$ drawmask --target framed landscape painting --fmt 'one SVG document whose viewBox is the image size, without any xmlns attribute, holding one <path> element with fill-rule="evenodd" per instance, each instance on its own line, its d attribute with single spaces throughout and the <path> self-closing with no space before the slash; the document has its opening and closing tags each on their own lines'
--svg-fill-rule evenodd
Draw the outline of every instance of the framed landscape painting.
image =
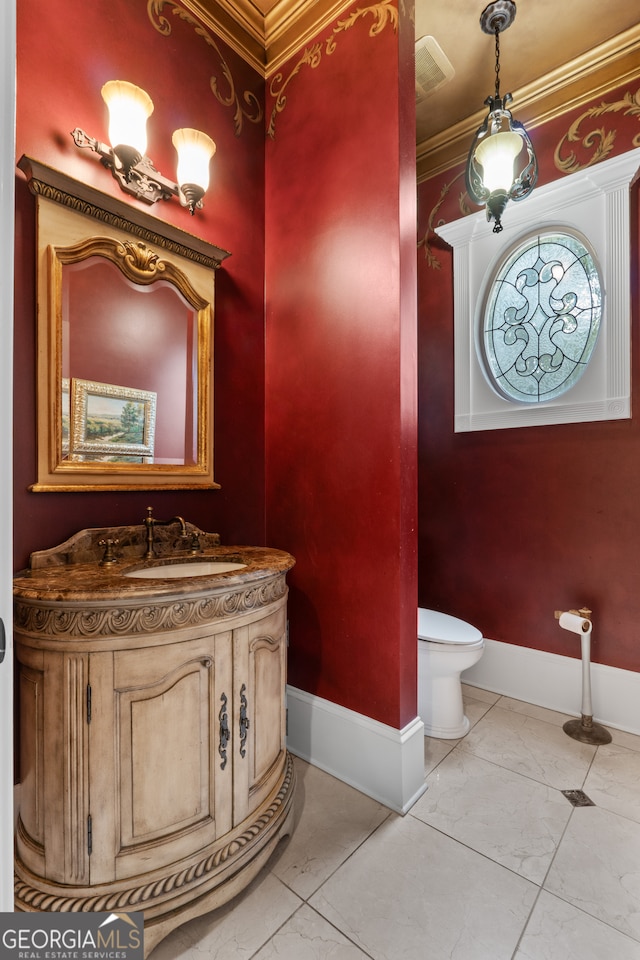
<svg viewBox="0 0 640 960">
<path fill-rule="evenodd" d="M 69 455 L 71 459 L 80 458 L 85 461 L 91 459 L 91 454 L 104 460 L 112 456 L 120 463 L 124 456 L 133 458 L 131 462 L 145 462 L 139 458 L 153 457 L 156 415 L 157 393 L 129 387 L 72 378 L 70 396 Z"/>
</svg>

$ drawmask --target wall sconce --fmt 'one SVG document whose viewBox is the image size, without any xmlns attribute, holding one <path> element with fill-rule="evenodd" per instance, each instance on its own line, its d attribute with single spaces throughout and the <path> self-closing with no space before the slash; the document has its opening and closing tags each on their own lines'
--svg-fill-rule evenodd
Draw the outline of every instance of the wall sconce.
<svg viewBox="0 0 640 960">
<path fill-rule="evenodd" d="M 479 205 L 486 204 L 487 220 L 495 219 L 493 233 L 502 232 L 501 218 L 509 199 L 516 201 L 526 198 L 534 188 L 538 174 L 537 160 L 529 137 L 523 125 L 514 119 L 506 106 L 513 99 L 510 93 L 500 98 L 500 67 L 499 34 L 511 25 L 516 15 L 516 6 L 513 0 L 497 0 L 485 8 L 480 19 L 481 28 L 486 33 L 495 35 L 495 95 L 487 98 L 484 103 L 490 108 L 488 114 L 475 136 L 468 157 L 466 169 L 466 189 L 472 200 Z M 521 156 L 526 146 L 526 160 Z"/>
<path fill-rule="evenodd" d="M 145 154 L 147 144 L 146 123 L 153 110 L 153 103 L 144 90 L 126 81 L 109 81 L 102 86 L 101 94 L 109 110 L 109 132 L 110 146 L 90 137 L 78 127 L 71 134 L 77 147 L 89 148 L 98 154 L 103 165 L 109 169 L 124 191 L 137 198 L 151 204 L 161 199 L 167 200 L 174 196 L 194 214 L 196 208 L 203 208 L 202 199 L 209 184 L 209 162 L 216 149 L 214 141 L 202 132 L 188 128 L 176 129 L 171 138 L 178 155 L 177 171 L 178 183 L 171 182 L 161 174 Z"/>
</svg>

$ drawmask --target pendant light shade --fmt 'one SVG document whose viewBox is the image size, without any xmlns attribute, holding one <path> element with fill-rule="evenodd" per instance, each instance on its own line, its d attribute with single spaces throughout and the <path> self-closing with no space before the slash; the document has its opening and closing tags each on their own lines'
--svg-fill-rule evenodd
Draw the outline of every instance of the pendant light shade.
<svg viewBox="0 0 640 960">
<path fill-rule="evenodd" d="M 487 190 L 491 193 L 498 189 L 508 192 L 514 179 L 515 162 L 522 149 L 523 141 L 515 132 L 502 132 L 486 138 L 480 142 L 475 152 L 475 159 L 482 168 L 483 174 L 483 182 Z"/>
</svg>

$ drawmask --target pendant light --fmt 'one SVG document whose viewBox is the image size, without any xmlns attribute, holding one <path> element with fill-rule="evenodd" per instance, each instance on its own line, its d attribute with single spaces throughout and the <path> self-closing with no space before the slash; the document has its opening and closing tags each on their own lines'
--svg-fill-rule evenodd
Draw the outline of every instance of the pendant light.
<svg viewBox="0 0 640 960">
<path fill-rule="evenodd" d="M 512 24 L 516 13 L 516 6 L 513 0 L 497 0 L 485 8 L 479 21 L 483 32 L 495 35 L 495 93 L 484 101 L 490 109 L 483 123 L 476 133 L 468 157 L 466 169 L 466 187 L 468 195 L 477 204 L 486 206 L 487 221 L 494 220 L 493 233 L 499 233 L 503 229 L 501 219 L 509 200 L 522 200 L 531 193 L 537 180 L 537 160 L 529 137 L 522 123 L 515 121 L 506 106 L 513 100 L 510 92 L 500 97 L 500 34 Z"/>
</svg>

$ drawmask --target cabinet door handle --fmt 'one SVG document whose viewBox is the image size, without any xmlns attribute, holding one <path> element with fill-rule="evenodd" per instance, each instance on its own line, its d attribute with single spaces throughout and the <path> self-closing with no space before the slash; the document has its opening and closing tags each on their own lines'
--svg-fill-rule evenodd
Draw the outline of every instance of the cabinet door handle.
<svg viewBox="0 0 640 960">
<path fill-rule="evenodd" d="M 240 716 L 239 720 L 240 740 L 240 754 L 243 759 L 246 755 L 246 746 L 247 734 L 250 724 L 249 718 L 247 716 L 247 699 L 245 694 L 246 686 L 243 682 L 240 692 Z"/>
<path fill-rule="evenodd" d="M 228 725 L 227 704 L 227 696 L 223 692 L 220 699 L 222 704 L 219 713 L 219 754 L 221 758 L 220 768 L 224 770 L 227 763 L 227 748 L 230 738 L 230 733 Z"/>
</svg>

